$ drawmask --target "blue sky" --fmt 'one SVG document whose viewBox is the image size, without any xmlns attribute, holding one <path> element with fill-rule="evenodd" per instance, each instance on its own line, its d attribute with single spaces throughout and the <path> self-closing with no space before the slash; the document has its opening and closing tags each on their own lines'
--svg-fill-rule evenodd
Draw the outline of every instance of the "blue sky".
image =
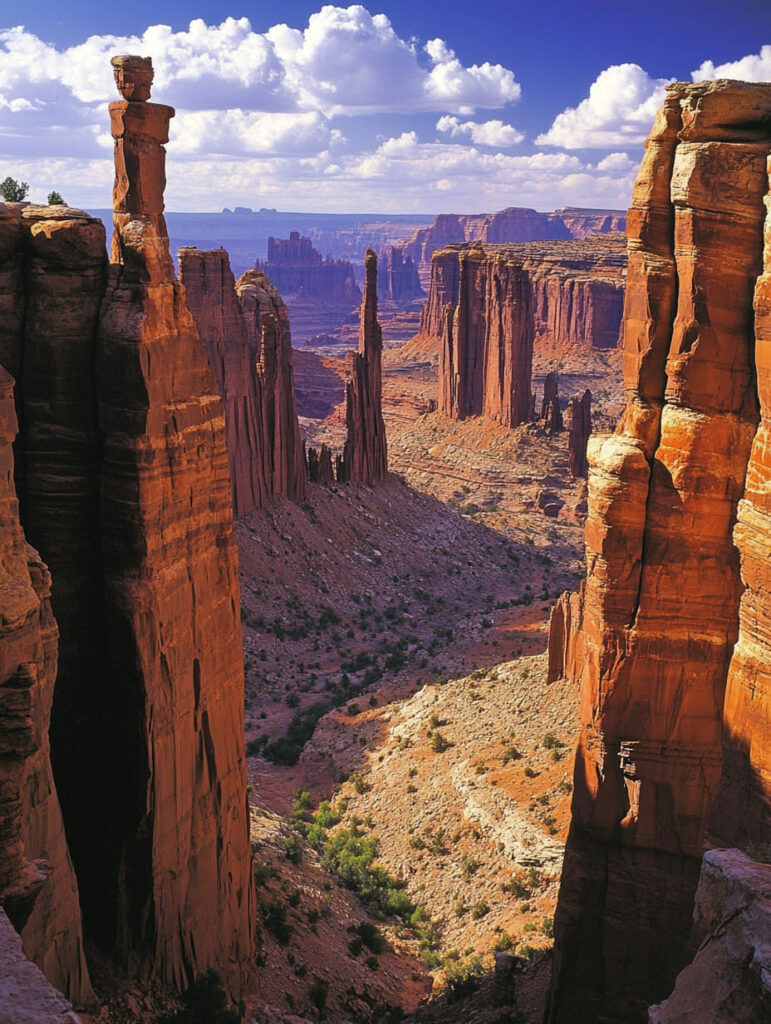
<svg viewBox="0 0 771 1024">
<path fill-rule="evenodd" d="M 236 4 L 227 0 L 139 0 L 121 5 L 75 0 L 67 6 L 29 0 L 0 15 L 0 170 L 30 182 L 34 200 L 56 187 L 70 203 L 93 208 L 109 205 L 112 169 L 105 103 L 114 97 L 108 55 L 125 51 L 152 54 L 156 68 L 155 99 L 178 108 L 168 152 L 167 208 L 175 210 L 213 210 L 236 205 L 302 210 L 409 212 L 480 212 L 520 204 L 545 210 L 567 205 L 626 207 L 644 139 L 667 80 L 722 76 L 771 81 L 771 3 L 754 0 L 611 2 L 451 0 L 436 4 L 395 0 L 351 6 L 272 0 Z"/>
</svg>

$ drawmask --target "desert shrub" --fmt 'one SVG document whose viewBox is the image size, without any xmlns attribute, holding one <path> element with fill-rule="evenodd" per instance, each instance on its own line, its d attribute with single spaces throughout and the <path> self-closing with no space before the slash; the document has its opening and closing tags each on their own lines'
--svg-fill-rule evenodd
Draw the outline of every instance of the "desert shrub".
<svg viewBox="0 0 771 1024">
<path fill-rule="evenodd" d="M 472 917 L 474 920 L 478 920 L 484 917 L 490 912 L 490 908 L 486 901 L 482 900 L 477 902 L 472 909 Z"/>
<path fill-rule="evenodd" d="M 228 1006 L 227 997 L 218 974 L 210 968 L 206 973 L 194 981 L 181 998 L 182 1006 L 178 1011 L 166 1014 L 159 1018 L 158 1024 L 240 1024 L 243 1018 L 236 1010 Z"/>
<path fill-rule="evenodd" d="M 273 901 L 265 905 L 264 923 L 266 927 L 281 945 L 285 945 L 289 942 L 293 929 L 291 925 L 287 922 L 287 914 L 286 907 L 278 901 Z"/>
<path fill-rule="evenodd" d="M 438 730 L 433 733 L 431 741 L 431 749 L 436 753 L 442 753 L 454 745 L 449 741 L 438 731 Z"/>
<path fill-rule="evenodd" d="M 315 975 L 314 981 L 310 988 L 308 993 L 310 1001 L 316 1008 L 322 1017 L 328 994 L 329 984 L 327 980 Z"/>
<path fill-rule="evenodd" d="M 469 960 L 445 963 L 445 979 L 444 984 L 445 992 L 449 1001 L 456 1002 L 467 997 L 477 990 L 482 972 L 482 966 L 479 957 L 474 957 Z"/>
<path fill-rule="evenodd" d="M 520 760 L 522 756 L 516 746 L 510 745 L 505 749 L 503 756 L 503 764 L 505 765 L 512 761 Z"/>
</svg>

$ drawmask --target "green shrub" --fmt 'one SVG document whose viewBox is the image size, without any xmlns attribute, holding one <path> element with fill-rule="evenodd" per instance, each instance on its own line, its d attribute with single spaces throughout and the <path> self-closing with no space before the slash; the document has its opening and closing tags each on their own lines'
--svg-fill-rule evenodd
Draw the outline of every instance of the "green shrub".
<svg viewBox="0 0 771 1024">
<path fill-rule="evenodd" d="M 442 753 L 454 745 L 449 741 L 437 730 L 433 733 L 431 741 L 431 749 L 436 753 Z"/>
<path fill-rule="evenodd" d="M 543 935 L 550 939 L 554 937 L 554 924 L 553 917 L 549 916 L 545 916 L 542 921 L 541 930 Z"/>
<path fill-rule="evenodd" d="M 278 901 L 274 901 L 265 905 L 264 923 L 266 927 L 276 939 L 280 945 L 285 946 L 288 942 L 291 936 L 293 929 L 291 925 L 287 922 L 287 914 L 286 907 Z"/>
<path fill-rule="evenodd" d="M 522 756 L 516 746 L 511 745 L 504 750 L 503 759 L 503 764 L 505 765 L 512 761 L 520 760 Z"/>
<path fill-rule="evenodd" d="M 302 860 L 302 848 L 298 836 L 291 834 L 284 839 L 283 845 L 286 858 L 291 862 L 298 865 Z"/>
<path fill-rule="evenodd" d="M 475 904 L 471 911 L 473 920 L 478 920 L 487 915 L 490 911 L 489 905 L 483 900 Z"/>
<path fill-rule="evenodd" d="M 482 972 L 482 966 L 479 956 L 466 961 L 445 962 L 445 992 L 449 1001 L 456 1002 L 467 997 L 477 990 Z"/>
<path fill-rule="evenodd" d="M 159 1019 L 158 1024 L 240 1024 L 243 1018 L 239 1012 L 227 1006 L 227 998 L 219 976 L 216 971 L 209 969 L 206 973 L 194 981 L 181 998 L 182 1008 L 176 1012 L 165 1014 Z"/>
</svg>

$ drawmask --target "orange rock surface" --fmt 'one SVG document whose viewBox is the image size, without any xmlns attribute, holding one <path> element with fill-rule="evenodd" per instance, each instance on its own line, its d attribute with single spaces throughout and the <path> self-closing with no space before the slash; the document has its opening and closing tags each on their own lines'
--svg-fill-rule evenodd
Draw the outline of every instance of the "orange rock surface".
<svg viewBox="0 0 771 1024">
<path fill-rule="evenodd" d="M 717 839 L 734 843 L 771 843 L 771 156 L 768 162 L 769 192 L 766 196 L 765 258 L 764 271 L 757 281 L 754 298 L 755 320 L 755 364 L 761 421 L 752 445 L 743 496 L 739 503 L 734 538 L 741 560 L 741 578 L 745 588 L 739 608 L 739 634 L 729 669 L 724 710 L 723 773 L 710 829 Z"/>
<path fill-rule="evenodd" d="M 532 293 L 529 280 L 518 260 L 510 258 L 505 247 L 490 250 L 477 245 L 457 251 L 458 277 L 457 305 L 447 304 L 444 308 L 444 320 L 439 365 L 438 410 L 451 418 L 462 419 L 476 415 L 484 415 L 507 426 L 516 426 L 530 417 L 533 342 Z"/>
<path fill-rule="evenodd" d="M 385 478 L 388 470 L 386 434 L 382 411 L 382 336 L 377 317 L 377 257 L 373 250 L 367 249 L 365 256 L 365 282 L 360 318 L 359 352 L 350 352 L 347 367 L 350 377 L 346 384 L 346 422 L 347 434 L 342 457 L 338 459 L 337 478 L 340 482 L 374 483 Z"/>
<path fill-rule="evenodd" d="M 571 615 L 572 640 L 563 659 L 580 680 L 582 728 L 577 757 L 571 828 L 556 919 L 555 975 L 549 1022 L 645 1021 L 648 1005 L 668 995 L 684 954 L 707 822 L 720 778 L 723 704 L 728 667 L 738 632 L 738 609 L 742 586 L 732 534 L 758 420 L 754 381 L 753 292 L 761 266 L 766 160 L 770 147 L 771 86 L 719 82 L 671 86 L 648 141 L 629 216 L 629 270 L 624 321 L 626 411 L 615 436 L 589 439 L 589 512 L 586 526 L 587 578 L 579 608 Z"/>
<path fill-rule="evenodd" d="M 81 1003 L 92 995 L 84 957 L 77 886 L 64 834 L 62 818 L 52 774 L 48 733 L 57 664 L 57 629 L 51 608 L 51 577 L 34 549 L 27 544 L 20 523 L 14 480 L 13 441 L 17 432 L 12 377 L 0 366 L 0 610 L 0 880 L 0 901 L 22 938 L 25 954 L 42 968 L 50 981 L 70 998 Z"/>
<path fill-rule="evenodd" d="M 233 991 L 240 991 L 251 969 L 253 901 L 246 807 L 243 738 L 243 681 L 236 550 L 231 509 L 223 406 L 180 285 L 173 278 L 162 204 L 163 156 L 171 109 L 134 100 L 110 105 L 116 150 L 114 266 L 102 309 L 99 412 L 103 443 L 101 506 L 105 617 L 111 655 L 109 694 L 121 693 L 124 710 L 126 800 L 110 842 L 116 856 L 111 890 L 92 891 L 92 913 L 99 931 L 113 926 L 116 950 L 130 962 L 139 958 L 156 977 L 182 988 L 193 973 L 217 966 Z"/>
<path fill-rule="evenodd" d="M 5 568 L 12 577 L 0 658 L 30 685 L 12 687 L 26 702 L 19 738 L 25 764 L 21 791 L 8 790 L 10 806 L 23 812 L 0 841 L 0 875 L 16 872 L 22 852 L 46 881 L 22 881 L 6 909 L 23 936 L 25 950 L 73 1001 L 82 1002 L 90 993 L 83 957 L 78 899 L 47 758 L 48 714 L 56 669 L 56 630 L 48 598 L 51 577 L 34 552 L 24 556 L 22 526 L 52 568 L 52 600 L 62 633 L 51 730 L 54 768 L 77 879 L 87 938 L 134 975 L 183 987 L 209 965 L 219 970 L 232 994 L 243 992 L 253 971 L 253 902 L 243 741 L 243 677 L 237 560 L 230 497 L 223 405 L 170 258 L 163 213 L 164 151 L 172 109 L 145 102 L 153 69 L 143 58 L 117 58 L 116 80 L 127 99 L 110 106 L 116 154 L 114 263 L 107 270 L 103 226 L 85 213 L 65 208 L 2 207 L 0 220 L 0 363 L 19 376 L 17 462 L 20 518 L 11 488 L 11 399 L 7 375 L 2 386 Z"/>
<path fill-rule="evenodd" d="M 524 243 L 542 240 L 559 240 L 580 239 L 592 234 L 623 231 L 625 227 L 625 217 L 622 211 L 582 209 L 566 207 L 551 213 L 540 213 L 533 209 L 514 207 L 488 214 L 469 215 L 441 214 L 427 227 L 419 228 L 411 238 L 397 244 L 397 249 L 403 250 L 405 256 L 412 259 L 417 269 L 422 286 L 427 290 L 432 272 L 432 254 L 447 244 L 469 242 L 498 243 Z"/>
<path fill-rule="evenodd" d="M 185 287 L 187 302 L 206 350 L 225 408 L 230 474 L 235 515 L 239 517 L 280 495 L 301 501 L 304 494 L 305 476 L 293 385 L 291 340 L 284 302 L 261 271 L 246 272 L 236 286 L 225 249 L 203 251 L 187 247 L 179 250 L 180 281 Z"/>
<path fill-rule="evenodd" d="M 494 260 L 503 255 L 512 261 L 518 261 L 530 281 L 535 351 L 558 355 L 573 347 L 612 348 L 618 347 L 624 297 L 624 274 L 627 258 L 623 238 L 616 234 L 576 241 L 548 241 L 517 245 L 485 245 L 480 248 Z M 469 247 L 450 245 L 434 253 L 428 297 L 421 316 L 420 334 L 441 338 L 444 307 L 458 304 L 459 288 L 459 260 Z"/>
</svg>

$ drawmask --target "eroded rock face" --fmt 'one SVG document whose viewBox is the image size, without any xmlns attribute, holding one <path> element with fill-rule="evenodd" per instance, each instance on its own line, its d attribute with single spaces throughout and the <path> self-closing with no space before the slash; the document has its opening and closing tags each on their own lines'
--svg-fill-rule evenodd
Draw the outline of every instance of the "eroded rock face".
<svg viewBox="0 0 771 1024">
<path fill-rule="evenodd" d="M 277 290 L 261 271 L 247 271 L 238 280 L 236 288 L 246 320 L 247 332 L 254 347 L 259 339 L 256 369 L 263 413 L 263 430 L 266 478 L 270 481 L 271 496 L 284 496 L 296 501 L 302 501 L 305 495 L 306 473 L 297 412 L 292 357 L 292 345 L 288 312 Z"/>
<path fill-rule="evenodd" d="M 11 311 L 0 330 L 0 362 L 20 373 L 18 465 L 21 522 L 53 569 L 53 606 L 59 617 L 61 649 L 52 727 L 54 764 L 88 937 L 133 974 L 184 987 L 195 974 L 213 965 L 235 995 L 250 980 L 253 960 L 253 904 L 243 749 L 243 681 L 237 569 L 222 402 L 180 285 L 174 279 L 163 215 L 164 150 L 172 110 L 139 98 L 110 105 L 116 148 L 114 264 L 106 272 L 103 226 L 78 210 L 27 207 L 0 220 L 2 305 Z M 25 947 L 52 980 L 78 1002 L 87 980 L 82 960 L 75 885 L 57 846 L 57 810 L 42 739 L 31 756 L 22 794 L 32 809 L 24 823 L 25 856 L 44 856 L 52 869 L 22 929 Z M 42 734 L 55 664 L 55 629 L 47 600 L 48 575 L 33 556 L 18 589 L 38 617 L 38 652 L 18 659 L 41 689 L 40 716 L 32 725 Z M 150 61 L 121 60 L 121 83 L 131 74 L 148 83 Z M 60 968 L 76 980 L 58 980 Z"/>
<path fill-rule="evenodd" d="M 648 1020 L 652 1024 L 764 1024 L 771 1017 L 771 865 L 756 863 L 737 849 L 711 850 L 705 854 L 696 895 L 692 944 L 698 950 L 693 960 L 678 976 L 674 991 L 664 1002 L 650 1009 Z"/>
<path fill-rule="evenodd" d="M 721 782 L 709 829 L 719 839 L 733 843 L 771 843 L 771 586 L 769 560 L 771 529 L 771 337 L 771 157 L 768 164 L 770 188 L 765 200 L 767 211 L 766 218 L 764 271 L 757 281 L 754 298 L 755 320 L 755 368 L 761 419 L 751 450 L 743 496 L 739 504 L 733 538 L 741 558 L 741 580 L 745 587 L 739 610 L 739 634 L 729 669 L 724 708 L 723 763 Z"/>
<path fill-rule="evenodd" d="M 268 238 L 267 259 L 264 266 L 256 269 L 263 269 L 281 294 L 286 295 L 302 292 L 307 298 L 318 298 L 334 301 L 344 301 L 358 302 L 361 298 L 361 290 L 355 280 L 353 267 L 350 262 L 329 257 L 325 260 L 313 246 L 311 239 L 301 236 L 298 231 L 291 231 L 289 239 Z"/>
<path fill-rule="evenodd" d="M 582 730 L 577 756 L 572 818 L 556 918 L 555 971 L 549 1022 L 645 1021 L 647 1006 L 668 994 L 684 955 L 707 822 L 720 777 L 724 693 L 728 668 L 739 630 L 738 612 L 742 583 L 732 535 L 757 430 L 752 300 L 763 249 L 763 198 L 769 188 L 765 162 L 771 146 L 771 86 L 718 82 L 671 86 L 649 138 L 629 214 L 629 272 L 625 308 L 625 381 L 627 408 L 615 436 L 589 439 L 589 513 L 586 528 L 588 574 L 565 663 L 580 677 Z"/>
<path fill-rule="evenodd" d="M 386 433 L 382 412 L 382 339 L 380 326 L 377 319 L 377 257 L 373 250 L 368 249 L 365 255 L 365 286 L 361 307 L 359 351 L 349 353 L 348 366 L 350 377 L 346 384 L 346 420 L 347 434 L 342 458 L 338 460 L 337 479 L 342 482 L 374 483 L 385 478 L 388 470 Z"/>
<path fill-rule="evenodd" d="M 308 476 L 310 481 L 325 486 L 330 486 L 335 482 L 335 478 L 331 451 L 326 444 L 322 444 L 320 450 L 313 447 L 308 449 L 307 454 Z"/>
<path fill-rule="evenodd" d="M 613 348 L 619 344 L 624 296 L 624 275 L 627 259 L 625 242 L 619 234 L 604 236 L 594 236 L 582 241 L 541 242 L 519 245 L 496 246 L 486 245 L 482 249 L 492 259 L 498 259 L 503 252 L 512 262 L 517 261 L 530 281 L 535 351 L 557 356 L 574 347 Z M 431 266 L 431 281 L 421 319 L 420 334 L 440 338 L 443 326 L 443 309 L 449 304 L 455 306 L 459 298 L 460 257 L 469 247 L 447 246 L 435 252 Z"/>
<path fill-rule="evenodd" d="M 111 892 L 93 887 L 90 906 L 93 925 L 105 936 L 112 927 L 116 951 L 130 961 L 137 957 L 152 974 L 181 988 L 192 975 L 212 965 L 220 969 L 234 991 L 242 987 L 252 952 L 252 895 L 243 744 L 243 686 L 237 562 L 228 478 L 223 405 L 181 288 L 173 276 L 162 209 L 163 150 L 171 108 L 132 101 L 110 105 L 117 153 L 113 252 L 121 257 L 111 274 L 101 316 L 99 420 L 103 438 L 101 509 L 105 615 L 111 656 L 111 693 L 122 692 L 134 733 L 126 738 L 125 799 L 115 833 L 104 841 L 115 855 Z M 128 150 L 137 154 L 136 164 L 124 160 Z M 136 198 L 126 214 L 124 195 Z M 134 143 L 136 124 L 145 129 Z"/>
<path fill-rule="evenodd" d="M 559 400 L 559 376 L 557 372 L 553 371 L 547 374 L 544 383 L 544 390 L 541 408 L 541 419 L 545 424 L 547 429 L 554 433 L 563 430 L 563 420 Z"/>
<path fill-rule="evenodd" d="M 27 732 L 22 777 L 6 823 L 25 863 L 42 863 L 41 886 L 32 881 L 32 890 L 6 906 L 23 939 L 25 951 L 45 972 L 52 983 L 79 1004 L 92 995 L 84 959 L 77 889 L 51 769 L 49 730 L 55 680 L 65 699 L 76 661 L 70 628 L 76 626 L 78 613 L 92 611 L 91 577 L 94 563 L 93 540 L 96 527 L 91 506 L 98 492 L 95 453 L 93 361 L 99 303 L 104 286 L 105 258 L 103 225 L 83 213 L 59 206 L 55 211 L 29 206 L 22 210 L 6 207 L 0 219 L 1 305 L 12 312 L 0 337 L 2 364 L 13 367 L 20 379 L 16 402 L 23 428 L 16 443 L 15 473 L 11 445 L 17 433 L 12 378 L 2 368 L 3 527 L 5 583 L 0 661 L 13 716 L 21 716 L 13 730 Z M 51 576 L 35 550 L 25 544 L 25 533 L 36 540 L 50 562 L 72 571 L 81 591 L 75 594 L 65 585 L 53 600 L 68 640 L 62 639 L 57 680 L 57 629 L 51 607 Z M 69 384 L 58 376 L 59 368 L 77 373 Z M 24 529 L 20 520 L 13 475 L 17 477 Z M 31 883 L 17 880 L 23 891 Z"/>
<path fill-rule="evenodd" d="M 567 207 L 549 214 L 526 208 L 508 208 L 492 214 L 464 215 L 440 214 L 430 226 L 418 229 L 411 238 L 396 245 L 415 263 L 422 286 L 427 291 L 431 277 L 433 253 L 449 244 L 469 242 L 498 243 L 524 243 L 542 240 L 558 240 L 581 239 L 589 235 L 624 231 L 626 219 L 622 211 L 579 209 Z"/>
<path fill-rule="evenodd" d="M 293 385 L 291 336 L 285 305 L 262 271 L 247 271 L 236 285 L 225 249 L 204 251 L 186 247 L 179 252 L 180 279 L 186 290 L 187 302 L 208 355 L 225 406 L 229 461 L 234 510 L 237 518 L 281 495 L 300 501 L 304 495 L 305 473 Z"/>
<path fill-rule="evenodd" d="M 392 246 L 388 248 L 385 288 L 385 298 L 391 301 L 398 302 L 418 298 L 424 294 L 416 266 L 411 256 L 403 254 L 402 250 Z"/>
<path fill-rule="evenodd" d="M 38 967 L 25 956 L 20 939 L 4 912 L 0 908 L 0 1023 L 5 1024 L 79 1024 L 80 1018 L 72 1010 L 71 1004 L 54 988 Z"/>
<path fill-rule="evenodd" d="M 588 477 L 587 449 L 589 437 L 592 431 L 591 408 L 591 391 L 587 388 L 581 398 L 574 396 L 569 400 L 566 412 L 565 422 L 568 432 L 568 447 L 569 469 L 572 477 Z"/>
<path fill-rule="evenodd" d="M 453 418 L 462 419 L 476 415 L 483 415 L 509 426 L 515 426 L 529 419 L 531 407 L 531 387 L 533 340 L 532 295 L 529 278 L 516 259 L 509 259 L 507 248 L 491 249 L 475 245 L 458 252 L 458 290 L 457 305 L 447 304 L 444 309 L 439 368 L 438 411 Z"/>
</svg>

